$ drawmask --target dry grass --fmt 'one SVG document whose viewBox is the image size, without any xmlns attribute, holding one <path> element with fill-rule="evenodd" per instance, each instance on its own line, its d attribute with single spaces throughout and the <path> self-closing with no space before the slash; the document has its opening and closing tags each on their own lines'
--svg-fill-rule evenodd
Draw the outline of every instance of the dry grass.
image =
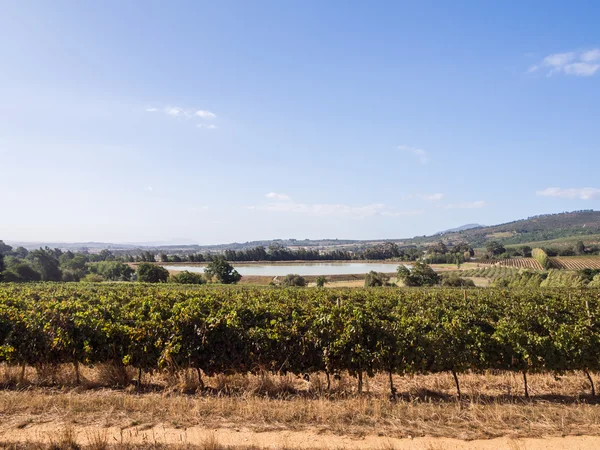
<svg viewBox="0 0 600 450">
<path fill-rule="evenodd" d="M 293 376 L 227 376 L 205 377 L 206 388 L 201 389 L 196 374 L 190 371 L 175 375 L 160 373 L 145 376 L 143 389 L 130 385 L 122 389 L 102 388 L 103 384 L 113 379 L 108 368 L 82 369 L 82 385 L 75 385 L 72 366 L 56 368 L 57 373 L 49 374 L 42 370 L 26 369 L 26 383 L 20 383 L 12 368 L 3 368 L 5 390 L 0 393 L 0 430 L 26 430 L 39 423 L 67 423 L 87 426 L 150 429 L 160 424 L 173 428 L 204 427 L 241 427 L 255 431 L 284 430 L 330 432 L 342 435 L 364 436 L 376 433 L 392 437 L 425 436 L 450 437 L 464 439 L 489 438 L 508 435 L 523 437 L 527 436 L 600 435 L 600 407 L 586 394 L 590 387 L 582 373 L 559 378 L 549 375 L 531 375 L 529 380 L 532 400 L 524 400 L 521 378 L 510 374 L 460 375 L 463 401 L 457 402 L 453 378 L 447 374 L 407 377 L 395 377 L 394 382 L 399 394 L 397 401 L 390 401 L 386 376 L 377 376 L 365 381 L 366 394 L 357 395 L 355 379 L 345 376 L 332 382 L 332 390 L 327 392 L 324 375 L 312 374 L 309 381 Z M 101 449 L 102 436 L 95 436 L 96 448 Z M 48 380 L 54 378 L 64 384 L 49 386 Z"/>
</svg>

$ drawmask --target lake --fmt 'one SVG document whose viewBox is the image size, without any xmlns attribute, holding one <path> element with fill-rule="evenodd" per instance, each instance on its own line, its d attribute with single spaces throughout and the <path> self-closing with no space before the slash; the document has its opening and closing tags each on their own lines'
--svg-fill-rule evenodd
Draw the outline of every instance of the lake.
<svg viewBox="0 0 600 450">
<path fill-rule="evenodd" d="M 398 264 L 372 263 L 361 263 L 357 262 L 347 263 L 326 263 L 318 262 L 316 263 L 265 264 L 256 264 L 238 265 L 232 264 L 237 271 L 243 276 L 284 276 L 291 273 L 305 276 L 364 274 L 372 271 L 388 273 L 392 273 L 397 270 Z M 192 266 L 178 265 L 164 265 L 168 269 L 182 271 L 187 271 L 200 273 L 204 273 L 204 266 L 196 265 Z"/>
</svg>

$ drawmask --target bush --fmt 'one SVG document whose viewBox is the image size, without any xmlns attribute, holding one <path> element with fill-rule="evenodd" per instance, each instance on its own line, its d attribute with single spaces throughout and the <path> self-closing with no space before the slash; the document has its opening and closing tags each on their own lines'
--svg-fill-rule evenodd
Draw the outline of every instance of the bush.
<svg viewBox="0 0 600 450">
<path fill-rule="evenodd" d="M 187 271 L 183 271 L 172 276 L 171 275 L 170 281 L 174 283 L 185 284 L 194 284 L 199 285 L 207 283 L 205 279 L 201 274 Z"/>
<path fill-rule="evenodd" d="M 137 281 L 141 282 L 154 283 L 165 282 L 169 279 L 169 274 L 168 270 L 163 267 L 149 263 L 142 263 L 138 265 L 136 273 L 137 273 Z"/>
<path fill-rule="evenodd" d="M 285 287 L 305 287 L 307 284 L 305 278 L 297 274 L 287 274 L 283 280 L 282 279 L 281 285 Z"/>
<path fill-rule="evenodd" d="M 324 287 L 327 282 L 328 282 L 326 277 L 321 275 L 316 280 L 316 286 L 320 288 Z"/>
<path fill-rule="evenodd" d="M 369 287 L 388 286 L 389 284 L 389 277 L 385 274 L 380 272 L 370 271 L 365 278 L 365 287 Z"/>
<path fill-rule="evenodd" d="M 442 276 L 441 281 L 441 286 L 454 287 L 475 287 L 475 283 L 471 280 L 459 277 L 457 274 L 449 274 L 451 275 Z"/>
<path fill-rule="evenodd" d="M 97 283 L 99 283 L 104 281 L 104 278 L 97 274 L 91 273 L 87 275 L 80 281 L 86 282 Z"/>
<path fill-rule="evenodd" d="M 13 266 L 8 270 L 4 274 L 4 281 L 11 282 L 31 282 L 40 281 L 42 277 L 40 273 L 35 270 L 30 266 L 26 263 L 20 263 Z"/>
</svg>

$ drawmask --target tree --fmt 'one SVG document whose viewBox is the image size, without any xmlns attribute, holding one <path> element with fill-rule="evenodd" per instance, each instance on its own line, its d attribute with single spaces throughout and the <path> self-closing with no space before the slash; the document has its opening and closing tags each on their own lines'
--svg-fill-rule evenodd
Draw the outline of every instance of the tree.
<svg viewBox="0 0 600 450">
<path fill-rule="evenodd" d="M 154 283 L 165 282 L 168 280 L 169 276 L 168 270 L 160 266 L 148 263 L 140 263 L 137 268 L 137 280 L 140 282 Z"/>
<path fill-rule="evenodd" d="M 488 243 L 487 242 L 486 248 L 487 252 L 492 256 L 496 256 L 505 253 L 505 248 L 502 244 L 497 241 L 492 241 Z"/>
<path fill-rule="evenodd" d="M 366 274 L 364 287 L 374 287 L 385 286 L 389 285 L 389 278 L 386 274 L 379 272 L 371 271 Z"/>
<path fill-rule="evenodd" d="M 578 241 L 575 246 L 575 251 L 578 255 L 582 255 L 585 254 L 585 246 L 583 242 L 584 241 Z"/>
<path fill-rule="evenodd" d="M 42 278 L 41 274 L 34 270 L 31 266 L 24 262 L 20 262 L 15 265 L 11 266 L 8 270 L 4 272 L 4 280 L 14 282 L 29 282 L 40 281 Z"/>
<path fill-rule="evenodd" d="M 241 275 L 234 269 L 232 265 L 227 262 L 224 258 L 218 257 L 209 263 L 206 268 L 205 271 L 206 276 L 211 280 L 215 277 L 219 283 L 226 284 L 235 284 L 241 279 Z"/>
<path fill-rule="evenodd" d="M 2 254 L 0 254 L 0 281 L 2 281 L 2 273 L 5 269 L 4 259 L 4 255 Z"/>
<path fill-rule="evenodd" d="M 100 275 L 103 279 L 111 281 L 130 281 L 134 272 L 134 271 L 129 265 L 116 261 L 102 261 L 89 264 L 89 269 L 92 274 Z"/>
<path fill-rule="evenodd" d="M 62 272 L 59 266 L 59 262 L 58 258 L 62 252 L 57 249 L 53 250 L 47 247 L 44 249 L 40 249 L 30 252 L 29 257 L 33 263 L 34 269 L 41 274 L 42 281 L 62 281 Z"/>
<path fill-rule="evenodd" d="M 428 265 L 421 262 L 416 262 L 411 270 L 403 266 L 399 266 L 397 272 L 398 279 L 403 281 L 406 286 L 431 286 L 439 283 L 439 275 Z"/>
<path fill-rule="evenodd" d="M 11 252 L 12 251 L 12 247 L 4 243 L 4 241 L 0 240 L 0 255 L 5 255 Z"/>
<path fill-rule="evenodd" d="M 323 288 L 327 282 L 328 282 L 326 277 L 321 275 L 322 276 L 317 277 L 316 282 L 316 286 L 320 288 Z"/>
<path fill-rule="evenodd" d="M 282 286 L 287 287 L 304 287 L 306 286 L 306 282 L 305 278 L 297 274 L 287 274 L 281 283 Z"/>
<path fill-rule="evenodd" d="M 202 275 L 198 273 L 195 273 L 187 271 L 183 271 L 177 274 L 176 274 L 171 277 L 170 281 L 174 283 L 185 284 L 196 284 L 198 285 L 207 283 Z"/>
</svg>

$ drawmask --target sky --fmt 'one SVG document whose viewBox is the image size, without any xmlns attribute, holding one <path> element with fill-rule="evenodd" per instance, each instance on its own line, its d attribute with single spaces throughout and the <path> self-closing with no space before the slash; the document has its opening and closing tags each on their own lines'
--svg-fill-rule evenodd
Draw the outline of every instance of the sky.
<svg viewBox="0 0 600 450">
<path fill-rule="evenodd" d="M 428 234 L 469 223 L 496 224 L 540 214 L 600 207 L 600 2 L 505 1 L 228 1 L 6 1 L 1 3 L 0 24 L 0 178 L 3 196 L 0 211 L 0 239 L 7 241 L 220 243 L 282 238 L 394 239 Z"/>
</svg>

